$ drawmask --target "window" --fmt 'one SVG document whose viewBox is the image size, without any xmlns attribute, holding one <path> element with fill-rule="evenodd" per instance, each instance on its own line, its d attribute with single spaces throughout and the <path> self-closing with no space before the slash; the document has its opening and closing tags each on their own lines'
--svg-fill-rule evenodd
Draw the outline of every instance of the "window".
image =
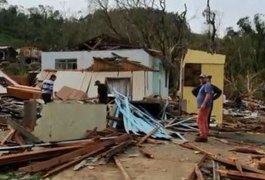
<svg viewBox="0 0 265 180">
<path fill-rule="evenodd" d="M 193 87 L 198 85 L 199 84 L 199 80 L 198 78 L 201 73 L 201 64 L 187 64 L 185 65 L 184 76 L 184 86 L 191 86 Z"/>
<path fill-rule="evenodd" d="M 56 59 L 55 62 L 55 68 L 58 70 L 72 70 L 77 69 L 77 59 Z"/>
<path fill-rule="evenodd" d="M 106 78 L 107 84 L 109 88 L 110 92 L 113 88 L 114 89 L 120 93 L 128 97 L 131 97 L 131 83 L 130 78 Z"/>
</svg>

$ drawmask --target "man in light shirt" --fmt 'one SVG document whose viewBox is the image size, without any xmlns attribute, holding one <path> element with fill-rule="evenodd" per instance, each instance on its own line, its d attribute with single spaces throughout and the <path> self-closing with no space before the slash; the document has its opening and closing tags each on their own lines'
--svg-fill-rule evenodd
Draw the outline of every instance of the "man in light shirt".
<svg viewBox="0 0 265 180">
<path fill-rule="evenodd" d="M 46 104 L 52 101 L 53 93 L 54 81 L 56 80 L 56 76 L 55 75 L 51 75 L 50 79 L 44 80 L 41 88 L 42 99 L 44 100 L 45 104 Z"/>
</svg>

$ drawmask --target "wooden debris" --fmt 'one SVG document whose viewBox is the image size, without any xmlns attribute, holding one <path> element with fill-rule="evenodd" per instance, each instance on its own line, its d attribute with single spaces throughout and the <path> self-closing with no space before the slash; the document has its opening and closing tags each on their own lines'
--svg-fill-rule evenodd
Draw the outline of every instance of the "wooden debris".
<svg viewBox="0 0 265 180">
<path fill-rule="evenodd" d="M 5 138 L 1 141 L 1 145 L 4 145 L 6 142 L 7 141 L 13 137 L 16 131 L 16 129 L 15 131 L 12 127 L 10 131 Z"/>
<path fill-rule="evenodd" d="M 258 169 L 263 170 L 265 170 L 265 158 L 262 158 L 258 163 Z"/>
<path fill-rule="evenodd" d="M 231 150 L 229 151 L 233 151 L 241 153 L 248 153 L 261 155 L 265 155 L 265 152 L 261 150 L 252 149 L 252 148 L 239 147 Z"/>
<path fill-rule="evenodd" d="M 115 155 L 123 151 L 124 151 L 125 148 L 131 144 L 132 144 L 133 141 L 132 140 L 128 140 L 124 142 L 123 142 L 116 146 L 112 148 L 108 151 L 107 151 L 103 154 L 100 156 L 104 157 L 106 162 L 107 162 Z"/>
<path fill-rule="evenodd" d="M 202 172 L 201 172 L 199 167 L 197 166 L 199 165 L 195 165 L 195 171 L 197 178 L 197 180 L 204 180 L 204 178 Z"/>
<path fill-rule="evenodd" d="M 234 158 L 236 159 L 233 159 L 233 160 L 235 163 L 237 170 L 241 172 L 242 174 L 243 171 L 241 163 L 237 160 L 239 159 Z"/>
<path fill-rule="evenodd" d="M 190 175 L 189 174 L 188 180 L 195 180 L 196 179 L 196 175 L 195 168 L 197 167 L 195 167 Z M 198 167 L 200 168 L 205 160 L 207 159 L 207 155 L 204 155 L 197 164 Z"/>
<path fill-rule="evenodd" d="M 147 134 L 141 139 L 137 145 L 140 145 L 144 142 L 157 131 L 160 127 L 156 126 L 158 127 L 156 127 Z"/>
<path fill-rule="evenodd" d="M 224 164 L 230 165 L 236 167 L 236 163 L 233 160 L 227 159 L 224 158 L 216 155 L 211 154 L 213 153 L 208 152 L 205 150 L 198 147 L 193 144 L 189 143 L 184 143 L 186 144 L 182 144 L 179 146 L 185 147 L 191 149 L 200 151 L 205 154 L 210 158 L 216 161 L 220 162 Z M 263 174 L 265 174 L 265 171 L 254 168 L 246 165 L 242 164 L 242 169 L 243 169 L 253 172 Z"/>
<path fill-rule="evenodd" d="M 30 100 L 24 101 L 24 112 L 23 123 L 23 127 L 24 127 L 30 130 L 31 131 L 33 130 L 36 124 L 37 116 L 37 104 L 35 100 L 31 99 Z"/>
<path fill-rule="evenodd" d="M 14 121 L 10 119 L 7 120 L 7 121 L 9 125 L 10 125 L 24 136 L 30 140 L 30 141 L 35 142 L 40 142 L 40 140 L 29 132 L 23 127 Z"/>
<path fill-rule="evenodd" d="M 265 175 L 263 174 L 246 172 L 242 172 L 242 173 L 238 171 L 232 170 L 217 169 L 219 170 L 216 170 L 224 176 L 226 176 L 232 178 L 239 178 L 250 179 L 261 180 L 265 180 Z"/>
<path fill-rule="evenodd" d="M 81 147 L 79 146 L 70 146 L 68 147 L 62 147 L 45 149 L 36 151 L 26 152 L 15 154 L 8 155 L 2 156 L 0 158 L 0 166 L 4 165 L 20 163 L 21 162 L 25 162 L 33 160 L 41 159 L 49 157 L 53 157 L 55 155 L 61 154 L 61 153 L 76 149 Z"/>
<path fill-rule="evenodd" d="M 86 146 L 82 148 L 76 150 L 65 154 L 48 160 L 36 163 L 33 164 L 19 169 L 21 171 L 30 173 L 37 172 L 50 169 L 55 166 L 62 165 L 60 164 L 66 163 L 74 159 L 74 158 L 88 154 L 96 149 L 103 149 L 107 146 L 113 145 L 114 141 L 107 141 L 105 142 L 95 143 L 94 145 Z"/>
<path fill-rule="evenodd" d="M 218 162 L 217 162 L 213 160 L 212 159 L 213 169 L 213 180 L 221 180 L 221 178 L 220 173 L 216 170 L 219 169 L 219 165 Z"/>
<path fill-rule="evenodd" d="M 152 159 L 154 159 L 154 156 L 149 150 L 142 148 L 141 147 L 140 152 L 146 157 Z"/>
<path fill-rule="evenodd" d="M 95 154 L 104 149 L 104 147 L 99 147 L 101 148 L 96 149 L 93 151 L 89 153 L 82 156 L 80 156 L 75 159 L 53 169 L 47 172 L 43 177 L 43 178 L 47 178 L 48 177 L 65 169 L 71 166 L 76 164 L 94 154 Z"/>
<path fill-rule="evenodd" d="M 124 180 L 132 180 L 132 179 L 128 173 L 125 169 L 121 162 L 120 161 L 118 157 L 114 157 L 114 160 L 116 164 L 122 173 L 124 177 Z"/>
<path fill-rule="evenodd" d="M 163 144 L 166 142 L 163 141 L 149 138 L 145 141 L 148 143 L 153 144 Z"/>
<path fill-rule="evenodd" d="M 20 145 L 25 145 L 26 144 L 23 138 L 20 133 L 16 131 L 15 136 L 14 134 L 14 138 L 17 144 L 18 143 Z"/>
</svg>

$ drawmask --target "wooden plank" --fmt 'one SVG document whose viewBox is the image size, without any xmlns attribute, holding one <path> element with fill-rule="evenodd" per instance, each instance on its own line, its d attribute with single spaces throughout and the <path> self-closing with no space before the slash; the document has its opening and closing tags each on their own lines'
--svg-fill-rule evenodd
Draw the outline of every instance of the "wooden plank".
<svg viewBox="0 0 265 180">
<path fill-rule="evenodd" d="M 248 153 L 261 155 L 265 155 L 265 152 L 261 150 L 257 150 L 252 148 L 241 147 L 237 147 L 239 148 L 236 148 L 229 151 L 233 151 L 241 153 Z"/>
<path fill-rule="evenodd" d="M 195 167 L 190 175 L 189 174 L 188 180 L 195 180 L 196 178 L 196 176 Z M 207 159 L 207 155 L 204 155 L 197 164 L 198 167 L 200 168 L 205 160 Z"/>
<path fill-rule="evenodd" d="M 14 121 L 10 119 L 7 120 L 7 121 L 9 125 L 10 125 L 24 136 L 30 140 L 31 141 L 35 143 L 40 142 L 40 140 L 29 132 L 23 127 Z"/>
<path fill-rule="evenodd" d="M 247 179 L 263 180 L 265 180 L 265 175 L 263 174 L 256 173 L 246 172 L 242 172 L 242 173 L 238 171 L 233 170 L 229 170 L 220 169 L 216 170 L 223 175 L 227 175 L 226 176 L 235 178 L 237 177 Z"/>
<path fill-rule="evenodd" d="M 89 153 L 94 151 L 94 150 L 102 147 L 106 147 L 114 144 L 114 141 L 110 140 L 112 141 L 98 142 L 95 143 L 95 144 L 87 146 L 65 154 L 48 160 L 36 163 L 33 164 L 19 169 L 20 171 L 25 172 L 32 173 L 50 169 L 51 168 L 68 162 L 77 157 L 82 156 Z"/>
<path fill-rule="evenodd" d="M 1 141 L 1 145 L 4 145 L 6 142 L 7 141 L 13 137 L 16 131 L 15 129 L 11 128 L 10 132 L 6 135 L 8 136 L 4 136 L 6 137 Z"/>
<path fill-rule="evenodd" d="M 153 129 L 141 139 L 137 145 L 140 145 L 144 142 L 157 131 L 160 127 L 156 126 L 158 127 L 156 127 Z"/>
<path fill-rule="evenodd" d="M 195 165 L 195 171 L 197 178 L 197 180 L 204 180 L 204 178 L 202 172 L 201 172 L 199 167 L 197 166 L 199 165 Z"/>
<path fill-rule="evenodd" d="M 31 131 L 33 130 L 36 124 L 37 116 L 37 104 L 35 100 L 31 99 L 30 100 L 24 101 L 24 110 L 23 123 L 23 127 L 24 127 L 30 130 Z"/>
<path fill-rule="evenodd" d="M 237 160 L 239 159 L 233 159 L 233 160 L 235 163 L 237 170 L 241 172 L 242 174 L 243 171 L 241 163 Z"/>
<path fill-rule="evenodd" d="M 121 162 L 120 161 L 118 157 L 114 157 L 114 160 L 116 164 L 122 173 L 124 177 L 124 180 L 132 180 L 132 179 L 128 173 L 125 169 Z"/>
<path fill-rule="evenodd" d="M 48 156 L 53 156 L 54 153 L 59 152 L 63 153 L 72 150 L 79 148 L 81 147 L 79 146 L 68 146 L 70 147 L 65 147 L 51 148 L 42 150 L 27 152 L 2 156 L 0 158 L 0 166 L 4 165 L 20 163 L 21 162 L 25 162 L 27 161 L 40 159 L 47 155 Z"/>
<path fill-rule="evenodd" d="M 142 148 L 141 147 L 140 152 L 146 157 L 152 159 L 154 159 L 154 156 L 149 150 Z"/>
<path fill-rule="evenodd" d="M 236 163 L 232 160 L 228 159 L 226 159 L 217 155 L 213 155 L 213 154 L 203 149 L 198 147 L 195 145 L 191 143 L 186 143 L 184 144 L 180 144 L 180 146 L 195 150 L 199 151 L 205 154 L 210 158 L 216 161 L 220 162 L 224 164 L 230 165 L 236 167 Z M 253 172 L 263 174 L 265 174 L 265 171 L 254 168 L 246 165 L 242 164 L 242 169 L 243 169 Z"/>
<path fill-rule="evenodd" d="M 104 157 L 106 162 L 107 162 L 115 155 L 123 151 L 124 151 L 124 149 L 128 146 L 134 142 L 132 140 L 128 140 L 126 141 L 125 141 L 114 147 L 113 147 L 108 151 L 103 154 L 102 157 Z"/>
<path fill-rule="evenodd" d="M 221 180 L 221 178 L 220 173 L 216 170 L 219 169 L 219 165 L 216 161 L 212 160 L 213 174 L 213 180 Z"/>
<path fill-rule="evenodd" d="M 17 144 L 21 145 L 25 145 L 26 144 L 23 138 L 20 133 L 16 131 L 14 138 Z"/>
<path fill-rule="evenodd" d="M 43 178 L 47 178 L 48 177 L 65 169 L 73 165 L 78 163 L 87 158 L 103 150 L 104 150 L 105 147 L 100 147 L 97 149 L 93 149 L 95 150 L 89 153 L 79 157 L 71 161 L 69 161 L 69 162 L 55 168 L 47 172 L 43 177 Z"/>
</svg>

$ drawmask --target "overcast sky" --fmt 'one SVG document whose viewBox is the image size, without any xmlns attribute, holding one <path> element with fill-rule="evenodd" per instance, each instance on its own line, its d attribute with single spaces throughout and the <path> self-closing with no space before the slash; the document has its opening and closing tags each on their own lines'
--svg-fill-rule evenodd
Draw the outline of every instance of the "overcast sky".
<svg viewBox="0 0 265 180">
<path fill-rule="evenodd" d="M 217 26 L 219 29 L 219 35 L 224 34 L 226 27 L 233 26 L 236 30 L 236 23 L 238 19 L 246 16 L 250 16 L 253 20 L 253 16 L 257 13 L 265 13 L 265 0 L 211 0 L 211 9 L 217 11 L 218 22 Z M 182 12 L 184 9 L 184 3 L 186 3 L 188 11 L 187 18 L 190 24 L 192 31 L 195 32 L 201 33 L 205 31 L 207 27 L 204 24 L 204 20 L 202 16 L 202 13 L 206 6 L 206 0 L 167 0 L 167 11 L 171 12 L 175 12 L 177 11 Z M 78 15 L 78 12 L 81 11 L 84 13 L 88 12 L 88 0 L 7 0 L 9 4 L 17 5 L 21 5 L 26 8 L 34 6 L 38 6 L 39 4 L 52 6 L 56 9 L 60 10 L 66 14 Z"/>
</svg>

